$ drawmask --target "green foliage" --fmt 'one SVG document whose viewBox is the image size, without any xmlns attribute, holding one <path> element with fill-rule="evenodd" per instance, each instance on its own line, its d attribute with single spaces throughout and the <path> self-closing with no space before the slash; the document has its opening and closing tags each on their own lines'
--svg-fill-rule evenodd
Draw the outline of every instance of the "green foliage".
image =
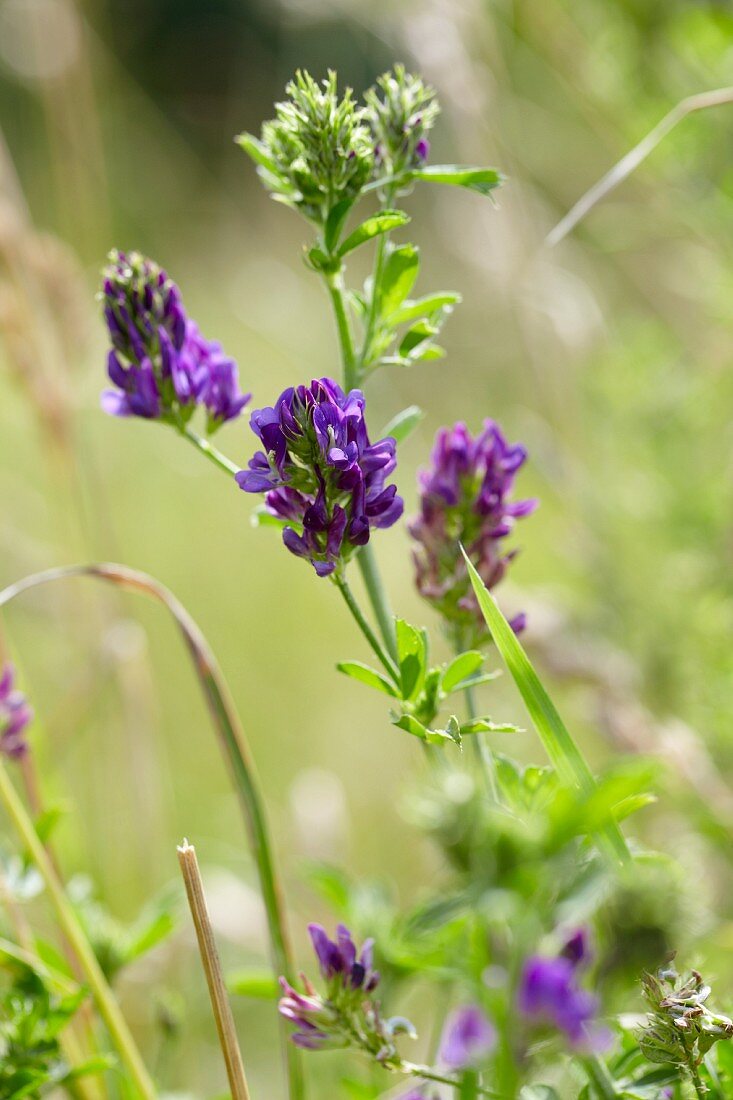
<svg viewBox="0 0 733 1100">
<path fill-rule="evenodd" d="M 90 1060 L 81 1065 L 71 1067 L 64 1056 L 61 1037 L 64 1030 L 74 1017 L 85 996 L 83 991 L 62 996 L 49 990 L 39 976 L 29 968 L 16 966 L 0 996 L 0 1095 L 6 1100 L 36 1100 L 60 1086 L 69 1084 L 80 1077 L 102 1071 L 110 1066 L 107 1058 Z"/>
<path fill-rule="evenodd" d="M 460 747 L 464 736 L 481 733 L 517 733 L 517 727 L 508 723 L 494 723 L 489 717 L 475 717 L 462 722 L 452 713 L 443 727 L 434 725 L 439 713 L 448 698 L 495 678 L 498 673 L 480 673 L 485 657 L 477 651 L 463 652 L 445 666 L 430 667 L 428 633 L 399 619 L 395 619 L 399 675 L 391 677 L 360 662 L 350 661 L 338 663 L 338 671 L 400 702 L 400 709 L 391 711 L 392 724 L 428 744 L 445 744 L 451 741 Z"/>
</svg>

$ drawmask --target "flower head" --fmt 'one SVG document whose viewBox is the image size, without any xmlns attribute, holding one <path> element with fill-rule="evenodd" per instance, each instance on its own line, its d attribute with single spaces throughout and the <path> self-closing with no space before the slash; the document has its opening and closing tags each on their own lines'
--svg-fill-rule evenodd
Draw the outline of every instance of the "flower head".
<svg viewBox="0 0 733 1100">
<path fill-rule="evenodd" d="M 443 1032 L 440 1051 L 441 1060 L 449 1067 L 456 1069 L 466 1069 L 479 1063 L 494 1047 L 496 1040 L 496 1032 L 492 1024 L 482 1009 L 476 1005 L 467 1005 L 457 1009 L 448 1017 Z"/>
<path fill-rule="evenodd" d="M 379 974 L 373 967 L 373 941 L 367 940 L 359 951 L 348 928 L 338 925 L 335 939 L 331 940 L 321 925 L 310 924 L 309 932 L 325 986 L 325 994 L 319 994 L 311 982 L 302 975 L 304 992 L 300 992 L 284 979 L 280 979 L 283 995 L 279 1003 L 280 1014 L 297 1026 L 291 1040 L 303 1049 L 318 1050 L 355 1046 L 388 1064 L 397 1057 L 393 1039 L 401 1032 L 414 1033 L 411 1023 L 401 1018 L 383 1019 L 380 1008 L 373 995 L 379 983 Z"/>
<path fill-rule="evenodd" d="M 12 758 L 19 758 L 25 755 L 28 750 L 28 744 L 25 736 L 25 732 L 33 717 L 33 712 L 22 693 L 15 688 L 15 674 L 12 664 L 6 663 L 0 672 L 0 753 Z"/>
<path fill-rule="evenodd" d="M 286 87 L 287 99 L 275 105 L 276 117 L 263 125 L 260 143 L 245 134 L 240 139 L 241 145 L 258 161 L 261 178 L 270 191 L 281 201 L 298 209 L 307 217 L 319 223 L 325 222 L 330 210 L 341 201 L 355 199 L 370 177 L 374 156 L 372 137 L 364 119 L 364 109 L 357 106 L 350 88 L 339 96 L 336 72 L 331 71 L 320 85 L 307 71 L 298 71 Z"/>
<path fill-rule="evenodd" d="M 257 452 L 235 479 L 245 492 L 265 493 L 266 511 L 284 522 L 283 541 L 290 552 L 310 560 L 321 577 L 329 574 L 369 539 L 372 528 L 389 528 L 402 515 L 403 503 L 394 486 L 384 484 L 396 466 L 395 441 L 389 437 L 371 444 L 364 415 L 364 397 L 357 389 L 346 395 L 332 379 L 324 378 L 283 392 L 274 406 L 253 411 L 250 425 L 265 449 Z"/>
<path fill-rule="evenodd" d="M 526 450 L 519 444 L 509 445 L 496 422 L 486 419 L 481 432 L 474 437 L 460 421 L 452 429 L 443 428 L 437 434 L 432 456 L 432 466 L 419 475 L 420 513 L 410 522 L 409 529 L 418 546 L 414 554 L 417 584 L 420 593 L 438 609 L 448 622 L 463 626 L 474 626 L 480 616 L 460 550 L 461 543 L 489 589 L 497 586 L 517 552 L 504 551 L 503 541 L 512 530 L 516 520 L 533 512 L 537 506 L 536 499 L 512 500 L 515 477 L 526 459 Z M 523 620 L 513 621 L 516 630 L 522 627 Z"/>
<path fill-rule="evenodd" d="M 518 997 L 518 1006 L 521 1013 L 532 1021 L 548 1023 L 564 1033 L 572 1044 L 581 1045 L 589 1041 L 589 1026 L 593 1022 L 597 1007 L 597 999 L 577 985 L 576 965 L 569 959 L 562 956 L 555 957 L 531 956 L 525 963 L 521 978 Z"/>
<path fill-rule="evenodd" d="M 219 344 L 205 339 L 185 312 L 178 287 L 156 263 L 135 252 L 112 251 L 103 278 L 104 315 L 112 345 L 108 358 L 108 374 L 116 389 L 104 391 L 101 406 L 112 415 L 159 419 L 180 425 L 188 421 L 198 405 L 205 407 L 210 433 L 226 421 L 237 417 L 251 397 L 239 391 L 237 367 L 233 360 L 224 355 Z"/>
<path fill-rule="evenodd" d="M 430 151 L 429 134 L 440 112 L 434 89 L 425 85 L 420 78 L 407 73 L 403 65 L 396 65 L 393 70 L 379 77 L 375 86 L 365 94 L 368 121 L 374 137 L 375 153 L 375 173 L 380 177 L 395 177 L 420 167 L 426 162 Z"/>
</svg>

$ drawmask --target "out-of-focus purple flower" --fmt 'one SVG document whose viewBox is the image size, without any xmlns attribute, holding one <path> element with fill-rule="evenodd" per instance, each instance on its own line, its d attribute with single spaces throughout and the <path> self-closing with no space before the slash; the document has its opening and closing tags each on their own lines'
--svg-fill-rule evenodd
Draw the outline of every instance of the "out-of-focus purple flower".
<svg viewBox="0 0 733 1100">
<path fill-rule="evenodd" d="M 460 550 L 461 543 L 489 589 L 501 582 L 517 551 L 504 551 L 503 541 L 512 530 L 517 519 L 532 513 L 538 505 L 535 499 L 513 500 L 514 479 L 526 459 L 526 449 L 519 444 L 509 445 L 497 423 L 487 419 L 480 433 L 473 437 L 463 422 L 440 430 L 436 436 L 431 466 L 419 474 L 420 512 L 409 524 L 410 533 L 419 545 L 414 554 L 417 585 L 421 595 L 435 606 L 448 621 L 460 626 L 472 626 L 481 618 Z M 519 615 L 511 622 L 517 632 L 524 627 L 524 615 Z"/>
<path fill-rule="evenodd" d="M 570 959 L 561 956 L 555 957 L 532 956 L 525 963 L 520 982 L 518 997 L 518 1006 L 521 1013 L 531 1020 L 550 1024 L 564 1033 L 573 1045 L 582 1045 L 592 1043 L 592 1025 L 597 1008 L 597 999 L 591 994 L 578 986 L 576 966 Z"/>
<path fill-rule="evenodd" d="M 400 1017 L 383 1019 L 379 1003 L 372 997 L 379 983 L 379 973 L 373 969 L 373 941 L 367 939 L 359 952 L 348 929 L 342 925 L 338 925 L 335 940 L 331 939 L 320 925 L 312 924 L 308 929 L 326 987 L 324 995 L 319 994 L 311 982 L 301 974 L 304 992 L 300 992 L 284 979 L 280 979 L 283 995 L 279 1003 L 279 1012 L 297 1028 L 292 1037 L 293 1042 L 304 1049 L 317 1050 L 354 1046 L 368 1052 L 386 1065 L 394 1065 L 397 1055 L 394 1039 L 399 1033 L 415 1034 L 410 1022 Z"/>
<path fill-rule="evenodd" d="M 15 673 L 12 665 L 6 662 L 0 673 L 0 753 L 12 758 L 18 759 L 27 753 L 28 747 L 25 732 L 33 717 L 33 712 L 25 697 L 15 686 Z"/>
<path fill-rule="evenodd" d="M 587 928 L 580 927 L 571 934 L 566 939 L 560 951 L 560 955 L 570 961 L 576 967 L 581 966 L 588 963 L 592 957 L 589 934 Z"/>
<path fill-rule="evenodd" d="M 209 432 L 238 416 L 251 397 L 239 391 L 237 366 L 234 361 L 225 355 L 217 342 L 206 340 L 184 309 L 178 287 L 157 264 L 138 253 L 113 251 L 103 275 L 104 315 L 112 345 L 107 362 L 108 376 L 117 389 L 105 391 L 102 396 L 102 409 L 113 415 L 160 419 L 180 426 L 188 421 L 198 405 L 206 407 Z"/>
<path fill-rule="evenodd" d="M 454 1069 L 465 1069 L 480 1063 L 493 1048 L 496 1041 L 496 1030 L 482 1009 L 476 1005 L 469 1005 L 458 1008 L 448 1017 L 443 1032 L 440 1051 L 441 1062 Z"/>
<path fill-rule="evenodd" d="M 393 485 L 384 484 L 396 466 L 395 441 L 390 437 L 371 444 L 365 420 L 363 395 L 357 389 L 345 394 L 333 380 L 325 378 L 283 392 L 274 406 L 253 411 L 250 425 L 264 446 L 235 478 L 245 492 L 265 493 L 266 512 L 286 522 L 282 540 L 292 553 L 310 560 L 319 576 L 327 576 L 369 540 L 372 528 L 391 527 L 403 513 L 403 502 Z"/>
</svg>

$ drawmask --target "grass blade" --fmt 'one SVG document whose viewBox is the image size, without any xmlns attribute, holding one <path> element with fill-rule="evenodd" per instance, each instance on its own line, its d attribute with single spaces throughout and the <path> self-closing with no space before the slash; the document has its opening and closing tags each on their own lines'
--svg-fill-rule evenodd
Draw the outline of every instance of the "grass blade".
<svg viewBox="0 0 733 1100">
<path fill-rule="evenodd" d="M 185 641 L 201 686 L 242 811 L 258 873 L 268 924 L 274 969 L 293 981 L 295 977 L 291 948 L 287 931 L 283 893 L 270 842 L 268 825 L 258 779 L 247 741 L 217 661 L 203 633 L 185 608 L 168 589 L 149 575 L 115 563 L 97 563 L 56 568 L 31 575 L 0 591 L 0 608 L 25 591 L 49 583 L 79 577 L 91 577 L 150 597 L 162 604 L 174 619 Z M 298 1050 L 288 1040 L 284 1026 L 281 1031 L 288 1072 L 290 1100 L 302 1100 L 304 1087 Z"/>
<path fill-rule="evenodd" d="M 576 788 L 586 796 L 596 790 L 595 778 L 579 748 L 563 722 L 555 706 L 541 682 L 521 644 L 464 550 L 463 552 L 471 582 L 482 613 L 496 645 L 520 692 L 552 764 L 565 785 Z M 623 863 L 631 858 L 626 842 L 616 821 L 609 819 L 602 834 L 605 849 L 610 851 L 616 860 Z"/>
</svg>

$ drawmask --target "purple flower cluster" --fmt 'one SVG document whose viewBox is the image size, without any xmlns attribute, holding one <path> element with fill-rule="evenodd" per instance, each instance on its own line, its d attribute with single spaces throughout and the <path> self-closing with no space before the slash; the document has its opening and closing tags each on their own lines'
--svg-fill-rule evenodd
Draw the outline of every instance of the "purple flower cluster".
<svg viewBox="0 0 733 1100">
<path fill-rule="evenodd" d="M 7 662 L 0 673 L 0 753 L 9 757 L 17 759 L 25 755 L 28 750 L 28 745 L 25 735 L 26 729 L 33 717 L 33 712 L 24 695 L 15 688 L 15 676 L 13 666 Z"/>
<path fill-rule="evenodd" d="M 364 414 L 365 401 L 361 392 L 355 389 L 346 394 L 332 379 L 324 378 L 284 391 L 273 406 L 253 411 L 250 425 L 265 449 L 257 452 L 235 479 L 245 492 L 266 493 L 266 511 L 284 522 L 283 541 L 292 554 L 309 559 L 320 576 L 327 576 L 369 540 L 371 529 L 391 527 L 403 513 L 403 501 L 396 493 L 396 486 L 384 484 L 396 466 L 395 441 L 390 437 L 371 444 Z"/>
<path fill-rule="evenodd" d="M 480 1063 L 494 1048 L 496 1041 L 496 1030 L 482 1009 L 476 1005 L 467 1005 L 458 1008 L 448 1017 L 443 1032 L 440 1051 L 441 1062 L 453 1069 L 466 1069 Z"/>
<path fill-rule="evenodd" d="M 598 1005 L 597 998 L 578 985 L 578 971 L 589 958 L 588 936 L 585 930 L 580 930 L 567 941 L 560 954 L 551 957 L 536 955 L 526 960 L 522 973 L 518 995 L 518 1006 L 521 1013 L 531 1021 L 548 1023 L 564 1033 L 572 1045 L 579 1046 L 593 1044 L 593 1023 Z"/>
<path fill-rule="evenodd" d="M 327 994 L 325 999 L 318 995 L 311 983 L 304 977 L 305 995 L 294 989 L 284 978 L 280 979 L 283 995 L 279 1003 L 279 1013 L 298 1027 L 292 1036 L 293 1043 L 305 1049 L 317 1050 L 346 1046 L 350 1041 L 344 1034 L 341 1025 L 345 1012 L 350 1015 L 364 1005 L 379 983 L 379 973 L 373 969 L 373 940 L 366 940 L 359 953 L 348 929 L 343 925 L 337 926 L 336 940 L 331 940 L 319 924 L 311 924 L 308 929 L 322 975 L 327 984 Z M 368 1018 L 373 1026 L 378 1017 L 371 1006 Z"/>
<path fill-rule="evenodd" d="M 512 530 L 516 519 L 529 515 L 538 506 L 535 499 L 512 500 L 515 477 L 526 460 L 526 449 L 519 444 L 509 445 L 496 422 L 486 419 L 481 432 L 474 437 L 462 422 L 438 432 L 431 458 L 432 466 L 419 474 L 420 512 L 409 524 L 410 533 L 419 545 L 414 554 L 417 585 L 422 596 L 433 604 L 449 622 L 465 626 L 472 625 L 480 616 L 460 550 L 462 543 L 488 588 L 493 588 L 501 581 L 517 551 L 505 552 L 502 542 Z M 511 624 L 518 630 L 523 626 L 523 617 L 519 617 Z"/>
<path fill-rule="evenodd" d="M 224 422 L 237 417 L 251 397 L 239 391 L 237 364 L 224 354 L 219 344 L 205 339 L 184 309 L 178 287 L 157 264 L 136 252 L 128 253 L 113 251 L 103 277 L 104 315 L 112 345 L 108 358 L 108 374 L 116 389 L 105 391 L 102 396 L 102 408 L 112 415 L 164 420 L 178 425 L 185 424 L 199 405 L 207 409 L 208 431 L 213 431 Z"/>
</svg>

